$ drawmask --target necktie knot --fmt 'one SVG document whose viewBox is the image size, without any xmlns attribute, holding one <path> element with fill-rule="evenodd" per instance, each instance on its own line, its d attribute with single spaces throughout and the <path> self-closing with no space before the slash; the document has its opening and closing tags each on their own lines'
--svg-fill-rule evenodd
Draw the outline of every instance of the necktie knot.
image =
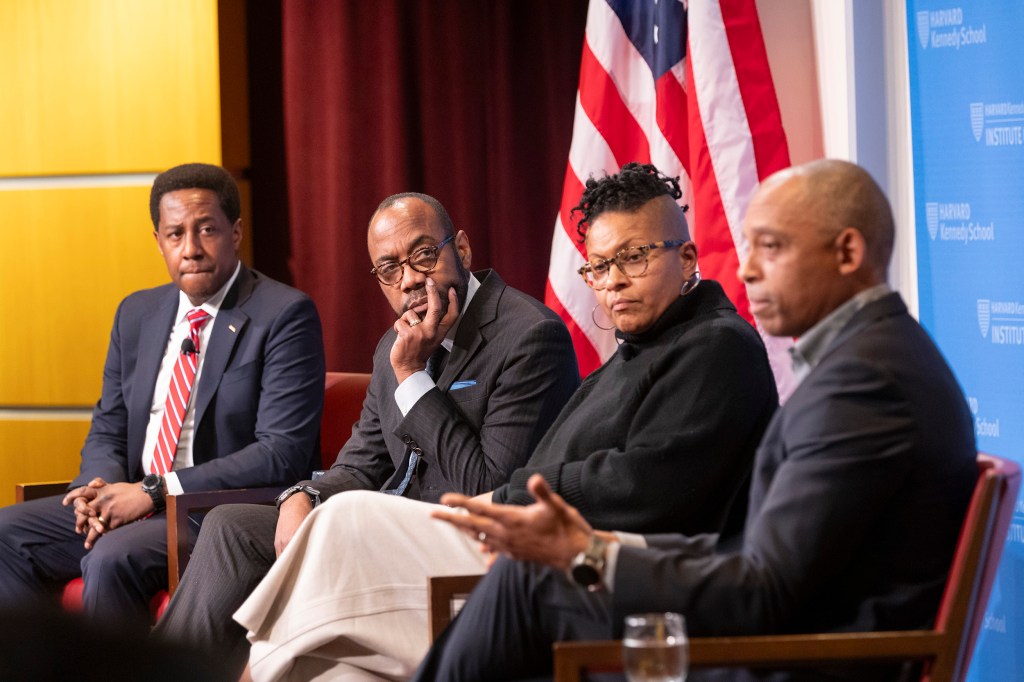
<svg viewBox="0 0 1024 682">
<path fill-rule="evenodd" d="M 200 308 L 196 308 L 187 313 L 187 318 L 193 331 L 197 331 L 210 319 L 210 315 L 204 310 Z"/>
</svg>

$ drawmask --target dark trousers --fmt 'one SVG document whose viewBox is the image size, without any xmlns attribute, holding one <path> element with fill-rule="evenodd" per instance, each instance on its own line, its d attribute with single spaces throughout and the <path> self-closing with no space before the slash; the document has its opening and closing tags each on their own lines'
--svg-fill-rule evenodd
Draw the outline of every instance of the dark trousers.
<svg viewBox="0 0 1024 682">
<path fill-rule="evenodd" d="M 552 645 L 557 640 L 612 639 L 611 604 L 607 594 L 588 592 L 572 583 L 559 571 L 535 565 L 501 559 L 490 570 L 467 601 L 461 612 L 433 646 L 414 677 L 418 681 L 443 680 L 447 682 L 490 680 L 550 679 L 553 664 Z"/>
<path fill-rule="evenodd" d="M 203 528 L 179 587 L 153 633 L 157 637 L 203 652 L 225 666 L 237 679 L 248 660 L 249 646 L 244 629 L 231 617 L 267 573 L 276 559 L 274 542 L 278 513 L 274 507 L 258 505 L 224 505 L 214 509 L 204 519 Z"/>
<path fill-rule="evenodd" d="M 474 591 L 457 617 L 435 643 L 413 678 L 415 682 L 458 682 L 520 680 L 551 680 L 553 666 L 552 645 L 557 641 L 606 640 L 621 637 L 621 628 L 612 623 L 611 597 L 606 593 L 590 593 L 574 584 L 560 571 L 535 565 L 501 559 L 492 568 Z M 847 670 L 826 670 L 752 671 L 741 669 L 702 669 L 689 672 L 687 682 L 876 682 L 918 679 L 921 672 L 912 666 L 863 666 Z M 593 682 L 625 679 L 620 673 L 602 673 L 587 676 Z"/>
<path fill-rule="evenodd" d="M 92 619 L 109 623 L 145 627 L 150 623 L 148 604 L 153 595 L 167 586 L 167 551 L 165 514 L 160 514 L 114 529 L 99 538 L 88 552 L 83 545 L 86 536 L 75 534 L 73 508 L 61 505 L 62 496 L 55 496 L 0 508 L 0 607 L 15 608 L 29 606 L 60 591 L 66 581 L 81 576 L 84 582 L 83 605 L 86 615 Z M 195 542 L 196 529 L 190 527 L 190 544 Z"/>
</svg>

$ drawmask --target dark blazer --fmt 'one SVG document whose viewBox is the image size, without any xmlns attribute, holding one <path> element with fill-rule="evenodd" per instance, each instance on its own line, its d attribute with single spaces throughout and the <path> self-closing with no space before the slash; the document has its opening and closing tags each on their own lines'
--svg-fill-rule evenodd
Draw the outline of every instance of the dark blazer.
<svg viewBox="0 0 1024 682">
<path fill-rule="evenodd" d="M 425 393 L 404 418 L 393 397 L 398 384 L 388 356 L 397 335 L 392 328 L 384 334 L 375 351 L 372 377 L 360 418 L 332 468 L 314 484 L 324 498 L 344 490 L 393 488 L 405 473 L 411 446 L 422 449 L 422 459 L 404 496 L 436 503 L 443 492 L 456 491 L 471 495 L 489 491 L 505 481 L 511 472 L 525 463 L 531 452 L 579 383 L 578 370 L 569 332 L 556 314 L 532 298 L 506 285 L 496 272 L 487 270 L 475 273 L 481 285 L 460 320 L 452 350 L 436 387 Z"/>
<path fill-rule="evenodd" d="M 624 614 L 653 610 L 682 612 L 693 635 L 897 629 L 925 626 L 934 618 L 976 475 L 975 444 L 970 414 L 958 383 L 930 338 L 911 317 L 897 294 L 891 294 L 862 308 L 835 338 L 820 361 L 775 416 L 756 455 L 744 541 L 741 552 L 715 555 L 709 537 L 649 536 L 650 549 L 621 548 L 615 576 L 613 625 L 620 631 Z"/>
<path fill-rule="evenodd" d="M 307 475 L 317 463 L 316 446 L 323 402 L 325 368 L 320 320 L 313 302 L 302 293 L 243 266 L 221 305 L 206 349 L 203 370 L 195 390 L 194 466 L 175 472 L 185 491 L 289 484 Z M 83 449 L 80 472 L 71 487 L 81 485 L 98 476 L 109 482 L 138 481 L 145 475 L 140 462 L 158 370 L 178 306 L 179 289 L 170 284 L 132 294 L 122 301 L 116 313 L 104 370 L 102 395 L 93 412 L 92 424 Z"/>
</svg>

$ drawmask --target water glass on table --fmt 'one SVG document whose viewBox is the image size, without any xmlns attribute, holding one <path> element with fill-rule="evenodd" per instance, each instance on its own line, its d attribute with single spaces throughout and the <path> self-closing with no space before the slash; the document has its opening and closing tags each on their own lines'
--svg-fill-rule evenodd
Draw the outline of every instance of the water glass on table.
<svg viewBox="0 0 1024 682">
<path fill-rule="evenodd" d="M 677 613 L 649 613 L 629 615 L 625 619 L 625 627 L 623 644 L 624 666 L 629 682 L 684 682 L 688 669 L 688 643 L 683 616 Z"/>
</svg>

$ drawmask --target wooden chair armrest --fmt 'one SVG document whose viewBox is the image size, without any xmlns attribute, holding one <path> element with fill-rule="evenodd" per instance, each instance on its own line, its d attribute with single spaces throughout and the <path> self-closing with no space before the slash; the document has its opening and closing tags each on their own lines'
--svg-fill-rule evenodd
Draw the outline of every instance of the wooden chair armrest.
<svg viewBox="0 0 1024 682">
<path fill-rule="evenodd" d="M 65 494 L 71 481 L 66 481 L 34 482 L 30 483 L 16 484 L 15 489 L 15 497 L 17 503 L 38 499 L 45 497 Z"/>
<path fill-rule="evenodd" d="M 621 640 L 610 641 L 554 642 L 554 682 L 580 682 L 583 678 L 581 674 L 584 671 L 621 671 L 623 668 Z"/>
<path fill-rule="evenodd" d="M 935 659 L 944 643 L 942 636 L 934 631 L 895 631 L 881 632 L 735 637 L 690 638 L 690 668 L 713 667 L 754 667 L 777 668 L 805 667 L 830 662 L 884 663 Z M 554 644 L 555 667 L 555 682 L 579 682 L 583 670 L 617 671 L 622 669 L 622 641 L 594 641 L 590 642 L 558 642 Z"/>
<path fill-rule="evenodd" d="M 188 549 L 188 526 L 190 514 L 209 510 L 222 504 L 271 504 L 283 488 L 279 487 L 259 488 L 194 492 L 167 496 L 168 582 L 168 593 L 172 596 L 186 567 L 190 557 Z"/>
<path fill-rule="evenodd" d="M 456 611 L 454 603 L 457 599 L 463 599 L 472 591 L 483 576 L 479 575 L 458 575 L 454 576 L 438 576 L 428 577 L 429 638 L 432 643 L 437 638 L 454 617 Z"/>
</svg>

